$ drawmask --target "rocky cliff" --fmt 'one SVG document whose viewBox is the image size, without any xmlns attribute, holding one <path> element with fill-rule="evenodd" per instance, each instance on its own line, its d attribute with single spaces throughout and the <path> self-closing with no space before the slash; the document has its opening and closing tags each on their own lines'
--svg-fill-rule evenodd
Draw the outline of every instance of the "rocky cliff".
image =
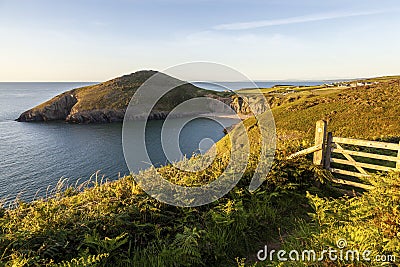
<svg viewBox="0 0 400 267">
<path fill-rule="evenodd" d="M 231 101 L 230 105 L 233 110 L 235 110 L 235 112 L 239 114 L 248 115 L 253 113 L 258 114 L 264 113 L 267 109 L 267 105 L 264 97 L 260 97 L 255 95 L 250 96 L 246 96 L 242 95 L 241 96 L 235 95 L 231 97 Z"/>
<path fill-rule="evenodd" d="M 73 91 L 69 91 L 58 96 L 49 101 L 46 102 L 34 109 L 29 110 L 21 114 L 17 121 L 25 122 L 36 121 L 48 121 L 61 120 L 65 120 L 70 113 L 72 108 L 79 100 L 74 96 Z"/>
</svg>

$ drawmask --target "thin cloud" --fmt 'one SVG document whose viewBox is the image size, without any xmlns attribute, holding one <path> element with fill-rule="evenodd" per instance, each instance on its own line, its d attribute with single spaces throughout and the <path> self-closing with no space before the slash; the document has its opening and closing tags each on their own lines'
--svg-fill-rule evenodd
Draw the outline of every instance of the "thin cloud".
<svg viewBox="0 0 400 267">
<path fill-rule="evenodd" d="M 223 24 L 217 25 L 212 28 L 215 30 L 242 30 L 258 28 L 265 27 L 285 25 L 309 22 L 329 20 L 342 18 L 362 16 L 372 15 L 377 14 L 384 13 L 387 11 L 381 10 L 379 11 L 372 11 L 356 12 L 334 13 L 327 13 L 310 15 L 304 16 L 300 16 L 288 18 L 281 19 L 265 20 L 246 22 L 235 23 Z"/>
</svg>

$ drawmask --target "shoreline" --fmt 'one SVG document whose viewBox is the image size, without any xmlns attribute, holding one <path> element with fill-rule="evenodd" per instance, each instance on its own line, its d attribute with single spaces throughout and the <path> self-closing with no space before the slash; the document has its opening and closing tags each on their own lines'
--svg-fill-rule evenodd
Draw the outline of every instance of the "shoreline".
<svg viewBox="0 0 400 267">
<path fill-rule="evenodd" d="M 212 118 L 213 117 L 223 118 L 230 119 L 238 119 L 242 120 L 242 121 L 251 117 L 253 116 L 249 114 L 243 115 L 245 114 L 241 114 L 229 115 L 222 113 L 201 113 L 203 114 L 199 114 L 199 115 Z"/>
</svg>

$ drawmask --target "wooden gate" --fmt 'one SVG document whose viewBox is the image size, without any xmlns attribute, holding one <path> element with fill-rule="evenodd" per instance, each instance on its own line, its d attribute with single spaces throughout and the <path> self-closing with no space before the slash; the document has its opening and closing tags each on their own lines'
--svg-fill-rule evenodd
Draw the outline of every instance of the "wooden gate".
<svg viewBox="0 0 400 267">
<path fill-rule="evenodd" d="M 394 143 L 371 141 L 346 138 L 334 137 L 331 132 L 327 132 L 327 123 L 324 121 L 319 121 L 316 123 L 315 146 L 301 151 L 291 155 L 289 158 L 293 158 L 297 156 L 313 153 L 313 163 L 322 166 L 333 173 L 360 178 L 367 177 L 371 174 L 368 170 L 385 171 L 400 170 L 400 143 Z M 360 187 L 368 190 L 371 186 L 347 180 L 339 179 L 335 178 L 335 182 Z M 332 163 L 336 165 L 349 166 L 348 168 L 332 167 Z M 387 154 L 397 154 L 398 155 L 389 155 Z M 386 165 L 393 165 L 392 167 Z M 348 170 L 352 168 L 355 170 Z"/>
</svg>

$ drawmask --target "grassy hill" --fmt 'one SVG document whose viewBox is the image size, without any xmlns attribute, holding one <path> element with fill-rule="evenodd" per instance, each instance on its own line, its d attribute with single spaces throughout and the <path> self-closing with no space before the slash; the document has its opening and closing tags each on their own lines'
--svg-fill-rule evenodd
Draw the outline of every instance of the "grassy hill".
<svg viewBox="0 0 400 267">
<path fill-rule="evenodd" d="M 314 134 L 315 122 L 324 118 L 328 122 L 330 131 L 336 136 L 351 137 L 365 139 L 377 139 L 385 137 L 396 136 L 400 136 L 400 104 L 399 100 L 400 90 L 400 77 L 396 76 L 390 76 L 388 77 L 374 78 L 363 80 L 353 81 L 353 83 L 377 82 L 377 84 L 349 87 L 326 87 L 320 88 L 315 86 L 296 88 L 291 94 L 284 91 L 271 93 L 271 90 L 275 92 L 277 88 L 261 89 L 271 105 L 278 130 L 279 129 L 298 131 L 311 140 Z M 251 94 L 255 91 L 245 90 L 241 92 Z"/>
<path fill-rule="evenodd" d="M 223 97 L 230 97 L 232 93 L 222 92 L 218 92 L 202 89 L 191 84 L 183 82 L 173 77 L 154 71 L 140 71 L 120 77 L 98 84 L 74 89 L 63 93 L 23 113 L 17 120 L 20 121 L 44 121 L 63 120 L 74 123 L 99 123 L 122 121 L 127 107 L 131 99 L 139 87 L 147 80 L 155 74 L 165 84 L 180 85 L 167 93 L 155 106 L 153 110 L 153 114 L 166 114 L 179 104 L 189 99 L 207 95 L 214 98 Z"/>
<path fill-rule="evenodd" d="M 162 75 L 162 79 L 164 83 L 174 84 L 178 80 L 170 76 L 154 71 L 139 71 L 132 74 L 116 78 L 99 84 L 81 88 L 75 90 L 75 93 L 79 101 L 73 108 L 82 111 L 90 111 L 96 109 L 125 109 L 136 90 L 148 79 L 155 74 Z M 171 91 L 160 101 L 156 107 L 157 110 L 170 110 L 178 104 L 190 98 L 203 96 L 208 94 L 221 96 L 230 95 L 221 91 L 221 93 L 200 88 L 188 83 L 184 83 L 183 85 Z"/>
</svg>

